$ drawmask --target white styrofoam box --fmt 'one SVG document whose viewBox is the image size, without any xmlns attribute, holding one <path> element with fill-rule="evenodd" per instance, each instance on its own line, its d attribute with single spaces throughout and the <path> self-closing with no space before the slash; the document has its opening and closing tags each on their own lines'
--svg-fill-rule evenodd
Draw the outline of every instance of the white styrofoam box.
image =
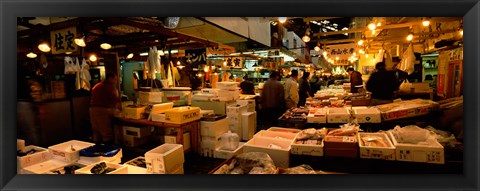
<svg viewBox="0 0 480 191">
<path fill-rule="evenodd" d="M 327 119 L 328 123 L 348 123 L 350 120 L 350 112 L 345 108 L 329 108 L 327 116 Z"/>
<path fill-rule="evenodd" d="M 245 142 L 240 142 L 238 148 L 236 150 L 232 151 L 227 150 L 217 149 L 214 152 L 214 158 L 227 159 L 228 159 L 236 155 L 238 155 L 243 153 L 243 144 L 244 146 Z"/>
<path fill-rule="evenodd" d="M 292 141 L 275 139 L 266 137 L 255 137 L 244 144 L 243 149 L 243 153 L 252 152 L 264 152 L 268 154 L 272 159 L 277 167 L 287 168 L 289 167 L 290 157 L 289 158 Z M 272 148 L 276 146 L 280 148 Z"/>
<path fill-rule="evenodd" d="M 136 119 L 140 119 L 144 118 L 143 113 L 145 112 L 146 106 L 129 106 L 125 108 L 124 107 L 123 111 L 125 118 Z"/>
<path fill-rule="evenodd" d="M 201 108 L 200 112 L 201 116 L 211 115 L 215 114 L 214 110 L 202 110 Z"/>
<path fill-rule="evenodd" d="M 123 126 L 123 135 L 126 135 L 135 137 L 139 138 L 146 137 L 150 135 L 154 129 L 152 126 L 136 127 L 127 126 Z"/>
<path fill-rule="evenodd" d="M 216 88 L 222 90 L 235 90 L 239 89 L 239 83 L 237 82 L 217 82 L 216 84 Z"/>
<path fill-rule="evenodd" d="M 241 123 L 242 118 L 242 114 L 246 112 L 247 112 L 247 105 L 229 105 L 226 110 L 227 116 L 228 118 L 229 116 L 230 123 L 238 123 L 236 122 Z M 240 125 L 242 124 L 238 124 Z"/>
<path fill-rule="evenodd" d="M 430 163 L 445 164 L 445 159 L 444 148 L 440 143 L 436 142 L 432 145 L 423 145 L 404 143 L 398 143 L 391 131 L 388 131 L 388 134 L 392 142 L 396 149 L 396 160 L 399 161 L 419 162 Z"/>
<path fill-rule="evenodd" d="M 204 101 L 208 101 L 212 98 L 216 97 L 215 95 L 211 94 L 196 94 L 192 96 L 192 100 Z"/>
<path fill-rule="evenodd" d="M 240 90 L 219 90 L 218 93 L 218 97 L 220 98 L 224 97 L 222 98 L 227 98 L 231 100 L 238 100 L 240 96 Z"/>
<path fill-rule="evenodd" d="M 201 93 L 204 94 L 208 94 L 218 96 L 218 91 L 221 89 L 206 88 L 202 89 L 201 88 Z"/>
<path fill-rule="evenodd" d="M 145 104 L 154 103 L 162 103 L 163 101 L 163 96 L 164 96 L 163 92 L 148 92 L 140 91 L 139 94 L 139 100 L 140 104 L 147 105 Z"/>
<path fill-rule="evenodd" d="M 17 150 L 20 150 L 24 148 L 25 146 L 25 141 L 21 139 L 17 139 Z"/>
<path fill-rule="evenodd" d="M 146 165 L 144 169 L 144 167 L 137 166 L 132 164 L 133 161 L 140 160 L 144 160 L 145 162 L 145 157 L 138 157 L 133 159 L 129 161 L 128 161 L 123 164 L 125 166 L 127 166 L 128 170 L 128 174 L 147 174 L 147 172 Z"/>
<path fill-rule="evenodd" d="M 320 145 L 308 144 L 297 144 L 296 141 L 292 144 L 290 152 L 291 154 L 300 155 L 320 156 L 322 156 L 324 155 L 324 144 L 323 139 Z"/>
<path fill-rule="evenodd" d="M 119 164 L 123 156 L 122 151 L 122 149 L 120 149 L 120 151 L 114 156 L 110 157 L 106 157 L 102 156 L 94 157 L 80 156 L 78 162 L 82 164 L 90 164 L 99 162 L 103 161 L 112 162 L 110 163 L 115 163 Z"/>
<path fill-rule="evenodd" d="M 183 107 L 178 107 L 168 110 L 165 111 L 165 120 L 167 123 L 180 124 L 191 122 L 197 120 L 201 119 L 200 111 L 200 107 L 195 107 L 185 106 Z"/>
<path fill-rule="evenodd" d="M 385 133 L 367 133 L 359 132 L 358 135 L 359 144 L 360 158 L 377 159 L 391 160 L 395 160 L 395 153 L 396 149 L 394 145 L 393 145 L 388 137 Z M 385 144 L 386 142 L 387 146 L 388 147 L 379 147 L 365 146 L 364 142 L 362 138 L 363 137 L 367 135 L 372 135 L 377 136 L 382 138 Z"/>
<path fill-rule="evenodd" d="M 162 90 L 164 93 L 164 102 L 173 102 L 175 106 L 190 105 L 191 105 L 192 97 L 191 87 L 174 87 L 172 88 L 163 88 Z"/>
<path fill-rule="evenodd" d="M 71 166 L 75 166 L 80 167 L 77 170 L 86 166 L 88 165 L 86 164 L 82 164 L 78 162 L 74 162 L 76 163 L 67 163 L 67 165 L 66 165 L 52 169 L 48 171 L 43 173 L 44 174 L 66 174 L 64 168 L 68 166 L 73 167 Z M 60 162 L 62 161 L 55 160 L 53 161 Z M 75 172 L 72 174 L 76 174 L 76 169 Z M 54 171 L 58 171 L 61 173 L 56 172 Z M 61 162 L 64 163 L 66 162 Z"/>
<path fill-rule="evenodd" d="M 296 138 L 297 134 L 293 133 L 284 132 L 272 131 L 262 130 L 258 132 L 253 136 L 256 137 L 267 137 L 282 140 L 289 141 L 293 143 L 293 142 Z"/>
<path fill-rule="evenodd" d="M 303 130 L 290 128 L 276 127 L 269 127 L 271 128 L 267 129 L 267 131 L 274 131 L 283 132 L 292 133 L 296 135 Z"/>
<path fill-rule="evenodd" d="M 210 99 L 210 101 L 225 102 L 231 101 L 235 100 L 233 98 L 233 96 L 228 96 L 230 97 L 215 97 Z"/>
<path fill-rule="evenodd" d="M 128 174 L 128 169 L 126 166 L 109 162 L 105 161 L 99 161 L 101 162 L 94 163 L 86 166 L 82 168 L 75 171 L 76 174 L 92 174 L 90 171 L 94 166 L 102 162 L 106 162 L 105 163 L 108 168 L 114 168 L 115 170 L 111 172 L 107 173 L 108 174 Z"/>
<path fill-rule="evenodd" d="M 183 135 L 183 148 L 184 150 L 188 150 L 191 146 L 191 139 L 190 132 L 184 132 Z M 176 144 L 180 144 L 177 141 L 177 135 L 175 134 L 171 135 L 165 135 L 164 142 L 167 143 Z"/>
<path fill-rule="evenodd" d="M 80 150 L 84 149 L 91 146 L 96 145 L 93 143 L 75 140 L 71 140 L 71 141 L 66 142 L 55 145 L 48 147 L 49 152 L 53 155 L 53 159 L 61 160 L 67 162 L 74 162 L 78 160 L 80 156 L 79 155 Z M 72 149 L 73 147 L 74 151 Z"/>
<path fill-rule="evenodd" d="M 22 157 L 17 156 L 17 173 L 21 173 L 20 172 L 21 169 L 32 165 L 40 163 L 48 160 L 51 159 L 51 155 L 46 148 L 44 148 L 32 145 L 31 145 L 24 147 L 21 152 L 27 152 L 31 150 L 32 149 L 36 150 L 38 152 L 24 156 L 20 156 Z"/>
<path fill-rule="evenodd" d="M 156 104 L 152 105 L 152 108 L 150 113 L 158 114 L 159 113 L 163 113 L 167 110 L 172 109 L 174 105 L 172 102 L 168 102 L 166 103 Z"/>
<path fill-rule="evenodd" d="M 247 112 L 255 112 L 256 104 L 254 99 L 245 99 L 243 100 L 236 100 L 237 104 L 242 105 L 247 105 Z"/>
<path fill-rule="evenodd" d="M 307 123 L 327 123 L 327 117 L 328 109 L 314 109 L 316 110 L 311 110 L 309 114 L 307 116 Z"/>
<path fill-rule="evenodd" d="M 165 143 L 145 153 L 146 164 L 147 168 L 147 173 L 152 174 L 164 174 L 178 168 L 183 165 L 184 161 L 184 154 L 183 145 L 177 144 L 173 144 Z"/>
<path fill-rule="evenodd" d="M 71 164 L 66 162 L 55 160 L 47 160 L 33 165 L 28 166 L 22 169 L 20 173 L 23 174 L 50 174 L 49 171 L 52 170 L 62 167 L 67 166 L 65 165 Z"/>
<path fill-rule="evenodd" d="M 368 108 L 362 108 L 354 109 L 355 116 L 357 120 L 358 123 L 381 123 L 381 115 L 380 111 L 376 108 L 372 107 Z"/>
<path fill-rule="evenodd" d="M 228 118 L 224 118 L 216 121 L 200 121 L 201 136 L 214 137 L 218 137 L 223 134 L 227 132 L 229 129 L 229 122 Z"/>
<path fill-rule="evenodd" d="M 163 113 L 161 114 L 150 114 L 151 116 L 151 120 L 157 122 L 166 122 L 165 119 L 165 114 Z"/>
<path fill-rule="evenodd" d="M 247 140 L 252 139 L 256 131 L 257 117 L 256 112 L 247 112 L 242 114 L 242 138 L 243 140 Z"/>
</svg>

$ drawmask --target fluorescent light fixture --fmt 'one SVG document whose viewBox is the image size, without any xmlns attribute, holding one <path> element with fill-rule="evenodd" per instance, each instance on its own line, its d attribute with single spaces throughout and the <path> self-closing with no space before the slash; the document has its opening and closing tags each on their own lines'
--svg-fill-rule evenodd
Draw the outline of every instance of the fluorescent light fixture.
<svg viewBox="0 0 480 191">
<path fill-rule="evenodd" d="M 148 52 L 143 52 L 138 55 L 142 56 L 148 56 Z"/>
</svg>

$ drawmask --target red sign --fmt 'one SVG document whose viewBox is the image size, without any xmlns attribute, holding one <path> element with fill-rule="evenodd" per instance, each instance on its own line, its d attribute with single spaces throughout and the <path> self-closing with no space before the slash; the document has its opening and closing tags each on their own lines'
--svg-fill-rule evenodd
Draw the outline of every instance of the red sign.
<svg viewBox="0 0 480 191">
<path fill-rule="evenodd" d="M 445 74 L 440 74 L 438 75 L 437 84 L 437 94 L 444 94 L 445 88 Z"/>
</svg>

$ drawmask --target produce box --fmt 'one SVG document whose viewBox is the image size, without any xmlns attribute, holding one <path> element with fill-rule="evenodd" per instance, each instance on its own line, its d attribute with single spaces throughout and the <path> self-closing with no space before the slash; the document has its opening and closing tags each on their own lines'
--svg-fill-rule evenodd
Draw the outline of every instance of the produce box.
<svg viewBox="0 0 480 191">
<path fill-rule="evenodd" d="M 128 168 L 125 166 L 118 164 L 102 161 L 97 163 L 91 164 L 80 169 L 76 170 L 76 174 L 95 174 L 91 172 L 91 169 L 95 167 L 96 165 L 101 163 L 103 162 L 105 163 L 107 168 L 111 168 L 116 169 L 112 171 L 105 174 L 128 174 Z"/>
<path fill-rule="evenodd" d="M 128 174 L 147 174 L 146 163 L 145 157 L 138 157 L 124 163 L 124 166 L 127 166 L 128 170 Z"/>
<path fill-rule="evenodd" d="M 48 160 L 51 158 L 51 154 L 49 153 L 47 149 L 41 147 L 30 145 L 21 149 L 21 152 L 26 153 L 32 150 L 32 149 L 36 151 L 32 154 L 28 154 L 24 156 L 18 156 L 18 152 L 17 155 L 17 173 L 21 173 L 21 170 L 26 167 L 43 162 Z"/>
<path fill-rule="evenodd" d="M 25 146 L 25 141 L 21 139 L 17 139 L 17 151 L 23 149 Z"/>
<path fill-rule="evenodd" d="M 430 100 L 416 99 L 412 100 L 403 101 L 375 106 L 377 108 L 380 110 L 382 117 L 384 121 L 388 121 L 392 120 L 412 117 L 424 115 L 428 114 L 432 111 L 438 110 L 439 104 Z"/>
<path fill-rule="evenodd" d="M 125 107 L 123 111 L 124 115 L 125 118 L 136 119 L 142 119 L 144 118 L 144 114 L 146 107 L 147 106 L 136 106 L 130 105 L 126 107 Z"/>
<path fill-rule="evenodd" d="M 281 140 L 272 138 L 264 137 L 255 137 L 244 144 L 243 149 L 243 153 L 254 152 L 263 152 L 268 154 L 272 159 L 277 167 L 282 167 L 286 168 L 289 167 L 290 159 L 290 152 L 292 141 L 286 140 Z"/>
<path fill-rule="evenodd" d="M 51 170 L 47 171 L 46 174 L 76 174 L 76 170 L 80 169 L 86 166 L 86 165 L 79 163 L 73 163 L 65 166 L 61 167 Z"/>
<path fill-rule="evenodd" d="M 362 108 L 354 109 L 355 116 L 357 120 L 358 123 L 381 123 L 381 116 L 380 111 L 376 108 L 373 107 L 369 108 Z"/>
<path fill-rule="evenodd" d="M 32 165 L 26 167 L 21 169 L 18 173 L 23 174 L 54 174 L 49 171 L 52 171 L 59 168 L 63 168 L 65 166 L 69 165 L 70 163 L 65 162 L 57 160 L 46 160 L 39 163 Z"/>
<path fill-rule="evenodd" d="M 216 121 L 200 121 L 201 136 L 214 137 L 218 137 L 223 134 L 227 132 L 229 129 L 229 120 L 228 118 L 224 118 Z"/>
<path fill-rule="evenodd" d="M 289 141 L 293 143 L 297 135 L 297 134 L 285 132 L 271 131 L 262 130 L 258 132 L 253 136 L 256 137 L 264 137 L 273 138 L 275 139 Z"/>
<path fill-rule="evenodd" d="M 360 158 L 374 159 L 395 160 L 395 153 L 396 149 L 395 147 L 391 142 L 387 135 L 383 133 L 364 133 L 360 132 L 359 134 L 358 132 L 358 140 L 360 152 Z M 368 135 L 374 138 L 370 139 L 373 143 L 378 145 L 366 145 L 364 139 L 362 138 L 366 138 L 368 141 Z M 375 139 L 382 142 L 380 143 L 375 141 Z M 379 146 L 382 145 L 384 146 Z"/>
<path fill-rule="evenodd" d="M 139 94 L 139 103 L 143 105 L 146 105 L 150 103 L 161 103 L 163 102 L 163 98 L 164 96 L 163 92 L 148 92 L 140 91 Z"/>
<path fill-rule="evenodd" d="M 350 111 L 345 108 L 329 108 L 328 111 L 327 115 L 327 119 L 328 123 L 348 123 L 350 120 Z"/>
<path fill-rule="evenodd" d="M 298 144 L 296 141 L 292 143 L 291 149 L 290 152 L 291 154 L 300 155 L 320 156 L 322 156 L 324 155 L 324 143 L 323 139 L 318 141 L 322 142 L 319 144 Z"/>
<path fill-rule="evenodd" d="M 240 141 L 239 146 L 236 150 L 232 151 L 227 150 L 217 149 L 214 152 L 214 158 L 227 159 L 228 159 L 236 155 L 243 153 L 243 146 L 245 143 L 246 142 L 241 142 Z"/>
<path fill-rule="evenodd" d="M 72 140 L 67 142 L 48 147 L 49 152 L 52 154 L 53 158 L 59 160 L 67 162 L 74 162 L 78 160 L 80 156 L 79 155 L 80 150 L 84 149 L 91 146 L 96 145 L 93 143 L 85 142 L 76 140 Z"/>
<path fill-rule="evenodd" d="M 185 150 L 189 150 L 187 149 L 191 148 L 191 137 L 190 132 L 186 132 L 184 133 L 183 134 L 183 149 Z M 171 134 L 173 135 L 165 135 L 164 142 L 167 143 L 176 144 L 180 144 L 177 140 L 177 135 L 175 134 Z"/>
<path fill-rule="evenodd" d="M 388 135 L 389 135 L 393 143 L 396 148 L 396 161 L 421 162 L 426 163 L 445 164 L 445 159 L 444 148 L 440 143 L 436 142 L 432 145 L 423 145 L 404 143 L 398 143 L 394 136 L 393 136 L 392 132 L 388 131 Z"/>
<path fill-rule="evenodd" d="M 239 89 L 239 83 L 237 82 L 217 82 L 216 84 L 216 88 L 222 90 L 235 90 Z"/>
<path fill-rule="evenodd" d="M 148 137 L 136 138 L 138 137 L 127 135 L 123 135 L 122 144 L 123 145 L 129 147 L 136 147 L 147 143 L 148 141 Z"/>
<path fill-rule="evenodd" d="M 147 169 L 147 173 L 152 174 L 164 174 L 172 171 L 179 168 L 179 167 L 183 166 L 184 161 L 184 156 L 183 145 L 177 144 L 172 144 L 166 143 L 159 146 L 145 153 L 145 157 Z"/>
<path fill-rule="evenodd" d="M 178 124 L 182 124 L 198 120 L 201 118 L 200 112 L 200 108 L 198 107 L 193 107 L 188 106 L 184 107 L 179 107 L 175 108 L 165 111 L 165 121 L 168 123 Z"/>
<path fill-rule="evenodd" d="M 283 132 L 292 133 L 296 135 L 300 132 L 302 131 L 299 129 L 288 128 L 276 127 L 272 127 L 266 130 L 269 131 L 274 131 Z"/>
<path fill-rule="evenodd" d="M 359 148 L 358 144 L 357 135 L 353 136 L 334 136 L 328 135 L 325 137 L 324 144 L 324 148 L 325 156 L 332 157 L 343 157 L 354 158 L 358 158 L 358 154 Z"/>
<path fill-rule="evenodd" d="M 371 101 L 371 99 L 352 99 L 351 101 L 351 105 L 354 106 L 369 106 Z"/>
<path fill-rule="evenodd" d="M 123 126 L 123 135 L 125 135 L 132 136 L 138 138 L 146 137 L 150 135 L 151 135 L 152 131 L 154 130 L 153 127 L 149 126 L 143 127 L 137 127 Z"/>
</svg>

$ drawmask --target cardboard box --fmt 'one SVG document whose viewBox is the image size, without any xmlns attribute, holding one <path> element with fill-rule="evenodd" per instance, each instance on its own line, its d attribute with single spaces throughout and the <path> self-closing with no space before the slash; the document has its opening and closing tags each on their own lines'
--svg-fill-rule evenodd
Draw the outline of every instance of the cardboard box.
<svg viewBox="0 0 480 191">
<path fill-rule="evenodd" d="M 125 118 L 136 119 L 142 119 L 144 118 L 144 114 L 146 107 L 147 106 L 127 106 L 123 111 Z"/>
<path fill-rule="evenodd" d="M 348 123 L 350 120 L 350 111 L 345 108 L 329 108 L 327 116 L 327 119 L 328 123 Z"/>
<path fill-rule="evenodd" d="M 360 158 L 377 159 L 391 160 L 395 160 L 396 156 L 395 158 L 396 149 L 395 147 L 386 134 L 382 133 L 360 133 L 362 132 L 358 133 L 358 139 L 360 155 Z M 384 142 L 387 144 L 387 147 L 379 147 L 365 146 L 364 142 L 362 138 L 363 137 L 367 135 L 376 135 L 374 136 L 382 137 Z"/>
<path fill-rule="evenodd" d="M 22 152 L 27 152 L 31 150 L 32 149 L 34 149 L 38 152 L 24 156 L 20 156 L 22 157 L 17 156 L 17 173 L 20 173 L 21 169 L 26 167 L 40 163 L 51 159 L 51 155 L 47 149 L 41 147 L 30 145 L 25 147 L 22 150 Z"/>
<path fill-rule="evenodd" d="M 427 163 L 444 164 L 445 162 L 445 158 L 444 149 L 442 145 L 436 142 L 432 145 L 422 145 L 403 143 L 398 143 L 394 136 L 393 136 L 392 132 L 388 131 L 388 134 L 392 141 L 396 149 L 396 161 L 421 162 Z"/>
<path fill-rule="evenodd" d="M 163 102 L 163 98 L 164 96 L 163 92 L 148 92 L 140 91 L 139 94 L 139 103 L 143 105 L 146 105 L 152 103 L 161 103 Z"/>
<path fill-rule="evenodd" d="M 237 82 L 217 82 L 216 84 L 216 88 L 222 90 L 238 90 L 239 88 L 239 83 Z"/>
<path fill-rule="evenodd" d="M 92 157 L 80 156 L 78 162 L 82 164 L 87 164 L 87 165 L 100 162 L 103 161 L 105 161 L 118 164 L 121 162 L 121 159 L 123 155 L 122 152 L 121 148 L 120 151 L 115 155 L 111 157 L 100 156 L 96 157 Z"/>
<path fill-rule="evenodd" d="M 415 100 L 410 100 L 397 102 L 375 106 L 381 113 L 383 121 L 388 121 L 392 120 L 412 117 L 424 115 L 428 114 L 432 111 L 438 110 L 439 104 L 430 100 L 414 99 Z"/>
<path fill-rule="evenodd" d="M 145 156 L 147 168 L 147 173 L 152 174 L 165 174 L 166 172 L 170 172 L 178 168 L 183 165 L 184 161 L 184 156 L 183 145 L 177 144 L 172 144 L 166 143 L 159 146 L 145 153 Z"/>
<path fill-rule="evenodd" d="M 82 141 L 75 140 L 72 140 L 67 142 L 66 142 L 48 147 L 49 152 L 52 154 L 53 158 L 54 159 L 63 161 L 68 162 L 74 162 L 78 160 L 80 156 L 79 152 L 81 150 L 94 145 L 96 144 Z"/>
<path fill-rule="evenodd" d="M 135 137 L 139 138 L 146 137 L 150 135 L 151 135 L 152 131 L 153 131 L 153 127 L 149 126 L 143 127 L 139 127 L 123 126 L 123 135 L 126 135 Z"/>
<path fill-rule="evenodd" d="M 216 121 L 200 121 L 200 126 L 201 136 L 214 137 L 218 137 L 223 134 L 229 131 L 229 120 L 228 118 L 224 118 Z"/>
<path fill-rule="evenodd" d="M 325 156 L 332 157 L 339 157 L 358 158 L 359 147 L 358 144 L 357 135 L 353 136 L 331 136 L 327 135 L 324 140 L 324 151 Z"/>
<path fill-rule="evenodd" d="M 246 142 L 241 142 L 240 141 L 239 146 L 236 150 L 232 151 L 224 150 L 220 149 L 216 149 L 214 152 L 214 158 L 227 159 L 228 159 L 236 155 L 242 154 L 243 152 L 243 146 L 245 143 Z"/>
<path fill-rule="evenodd" d="M 358 123 L 381 123 L 381 116 L 380 111 L 376 108 L 373 107 L 369 108 L 362 108 L 354 109 L 355 116 L 357 120 Z"/>
<path fill-rule="evenodd" d="M 324 142 L 322 139 L 320 145 L 308 144 L 297 144 L 295 139 L 295 141 L 292 144 L 290 152 L 291 154 L 300 155 L 320 156 L 324 156 Z"/>
<path fill-rule="evenodd" d="M 266 137 L 281 140 L 289 141 L 292 143 L 296 138 L 297 134 L 285 132 L 271 131 L 262 130 L 258 132 L 253 136 L 256 137 Z"/>
<path fill-rule="evenodd" d="M 49 172 L 52 170 L 54 170 L 68 165 L 71 164 L 63 161 L 55 160 L 45 160 L 45 161 L 22 168 L 18 173 L 23 174 L 54 174 Z"/>
<path fill-rule="evenodd" d="M 147 143 L 148 141 L 148 137 L 136 138 L 138 137 L 127 135 L 123 135 L 123 138 L 122 143 L 124 146 L 131 147 L 136 147 Z"/>
<path fill-rule="evenodd" d="M 90 171 L 94 166 L 102 162 L 106 162 L 105 163 L 108 168 L 112 168 L 117 169 L 113 171 L 106 174 L 128 174 L 128 168 L 125 166 L 119 164 L 111 163 L 106 161 L 102 161 L 100 162 L 94 163 L 84 167 L 75 171 L 77 175 L 78 174 L 92 174 Z"/>
<path fill-rule="evenodd" d="M 257 117 L 256 112 L 247 112 L 242 114 L 242 123 L 241 121 L 242 127 L 242 140 L 247 140 L 252 139 L 256 131 L 257 123 Z"/>
<path fill-rule="evenodd" d="M 201 118 L 200 112 L 200 108 L 198 107 L 193 107 L 188 106 L 184 107 L 179 107 L 175 108 L 165 111 L 165 121 L 168 123 L 178 124 L 182 124 L 198 120 Z"/>
<path fill-rule="evenodd" d="M 290 151 L 292 142 L 290 141 L 271 138 L 265 137 L 255 137 L 244 144 L 243 149 L 243 153 L 252 152 L 264 152 L 268 154 L 272 159 L 277 167 L 288 168 L 290 161 Z M 274 145 L 280 147 L 280 148 L 271 147 Z"/>
<path fill-rule="evenodd" d="M 296 135 L 303 130 L 290 128 L 274 127 L 270 127 L 272 128 L 267 129 L 267 131 L 274 131 L 283 132 L 292 133 Z"/>
<path fill-rule="evenodd" d="M 187 132 L 183 133 L 183 149 L 186 150 L 190 148 L 191 148 L 191 139 L 190 132 Z M 181 144 L 177 142 L 177 135 L 175 134 L 171 134 L 173 135 L 166 135 L 164 141 L 165 139 L 165 143 L 176 144 Z"/>
<path fill-rule="evenodd" d="M 160 114 L 164 114 L 165 111 L 173 108 L 174 104 L 171 102 L 167 102 L 169 103 L 156 104 L 152 105 L 152 107 L 150 113 L 149 120 L 155 121 L 152 119 L 152 115 Z"/>
<path fill-rule="evenodd" d="M 23 149 L 25 146 L 25 141 L 21 139 L 17 139 L 17 151 Z"/>
</svg>

